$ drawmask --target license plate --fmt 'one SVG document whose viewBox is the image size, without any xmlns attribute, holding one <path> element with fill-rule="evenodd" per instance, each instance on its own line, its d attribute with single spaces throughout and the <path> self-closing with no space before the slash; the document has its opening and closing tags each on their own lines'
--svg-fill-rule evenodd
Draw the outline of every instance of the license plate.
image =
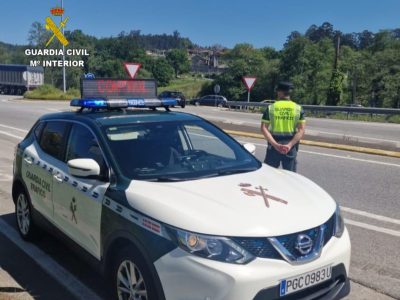
<svg viewBox="0 0 400 300">
<path fill-rule="evenodd" d="M 325 281 L 331 278 L 332 274 L 332 270 L 331 266 L 325 266 L 325 267 L 315 270 L 283 280 L 281 280 L 280 287 L 280 296 L 288 295 L 289 294 L 302 290 L 320 283 Z"/>
</svg>

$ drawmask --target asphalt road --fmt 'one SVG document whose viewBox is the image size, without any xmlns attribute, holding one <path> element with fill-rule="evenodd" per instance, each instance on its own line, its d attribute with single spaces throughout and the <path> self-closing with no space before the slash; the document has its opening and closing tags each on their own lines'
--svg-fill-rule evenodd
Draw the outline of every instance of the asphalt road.
<svg viewBox="0 0 400 300">
<path fill-rule="evenodd" d="M 370 146 L 383 149 L 400 151 L 400 124 L 396 124 L 369 122 L 350 121 L 318 118 L 307 118 L 306 131 L 306 138 L 309 139 L 326 141 L 338 143 L 362 146 Z M 204 107 L 186 106 L 185 111 L 201 116 L 211 121 L 236 126 L 237 129 L 246 128 L 245 130 L 254 128 L 259 133 L 261 114 L 257 113 L 253 113 L 241 112 L 218 108 Z"/>
<path fill-rule="evenodd" d="M 352 257 L 350 275 L 353 282 L 353 291 L 349 299 L 373 299 L 377 300 L 400 299 L 400 261 L 398 257 L 400 246 L 400 198 L 399 193 L 400 159 L 383 157 L 349 152 L 304 146 L 299 154 L 299 172 L 316 182 L 328 191 L 342 206 L 352 241 Z M 45 113 L 68 109 L 65 103 L 34 102 L 26 101 L 6 101 L 5 96 L 0 96 L 0 254 L 0 300 L 2 292 L 3 277 L 9 278 L 3 291 L 12 291 L 5 288 L 15 286 L 13 295 L 18 295 L 26 289 L 26 294 L 43 299 L 69 299 L 73 298 L 92 299 L 109 299 L 104 281 L 59 241 L 46 234 L 34 245 L 22 242 L 15 231 L 13 204 L 10 196 L 12 167 L 12 159 L 15 145 L 26 133 L 39 116 Z M 265 154 L 265 142 L 261 140 L 236 137 L 240 142 L 252 142 L 257 146 L 256 155 L 261 161 Z M 206 114 L 222 113 L 213 109 L 194 108 L 186 110 Z M 226 112 L 231 118 L 240 119 L 238 113 Z M 43 281 L 48 285 L 55 288 L 44 288 Z M 338 128 L 332 128 L 333 133 Z"/>
</svg>

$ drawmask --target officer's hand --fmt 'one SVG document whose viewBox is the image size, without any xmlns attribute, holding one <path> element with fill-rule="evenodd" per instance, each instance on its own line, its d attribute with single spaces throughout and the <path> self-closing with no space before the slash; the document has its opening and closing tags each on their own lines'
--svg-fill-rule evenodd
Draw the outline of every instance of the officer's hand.
<svg viewBox="0 0 400 300">
<path fill-rule="evenodd" d="M 278 144 L 277 144 L 275 148 L 278 152 L 282 154 L 286 154 L 287 153 L 286 150 L 286 145 Z"/>
<path fill-rule="evenodd" d="M 283 154 L 286 154 L 290 151 L 291 147 L 288 143 L 287 145 L 282 145 L 281 147 L 281 151 L 279 151 Z"/>
</svg>

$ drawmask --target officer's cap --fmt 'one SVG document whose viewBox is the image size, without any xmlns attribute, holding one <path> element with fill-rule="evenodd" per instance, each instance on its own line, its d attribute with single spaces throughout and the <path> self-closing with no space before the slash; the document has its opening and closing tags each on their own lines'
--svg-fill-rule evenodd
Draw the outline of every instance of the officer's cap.
<svg viewBox="0 0 400 300">
<path fill-rule="evenodd" d="M 279 82 L 276 89 L 278 91 L 289 92 L 293 90 L 294 86 L 291 82 L 283 81 L 281 82 Z"/>
</svg>

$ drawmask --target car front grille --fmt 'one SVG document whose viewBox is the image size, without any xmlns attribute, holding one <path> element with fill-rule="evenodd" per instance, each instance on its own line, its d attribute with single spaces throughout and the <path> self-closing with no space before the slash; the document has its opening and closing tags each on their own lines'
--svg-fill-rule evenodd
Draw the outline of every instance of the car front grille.
<svg viewBox="0 0 400 300">
<path fill-rule="evenodd" d="M 299 259 L 303 256 L 296 250 L 296 242 L 297 238 L 300 234 L 304 234 L 308 236 L 312 239 L 314 245 L 316 245 L 319 234 L 321 227 L 324 227 L 323 235 L 323 246 L 326 245 L 334 234 L 335 222 L 335 213 L 329 220 L 320 226 L 307 230 L 290 234 L 279 236 L 274 237 L 295 259 Z M 247 251 L 253 255 L 257 257 L 263 258 L 276 259 L 280 260 L 285 259 L 277 250 L 271 243 L 268 237 L 262 238 L 241 237 L 233 238 L 233 240 Z"/>
</svg>

